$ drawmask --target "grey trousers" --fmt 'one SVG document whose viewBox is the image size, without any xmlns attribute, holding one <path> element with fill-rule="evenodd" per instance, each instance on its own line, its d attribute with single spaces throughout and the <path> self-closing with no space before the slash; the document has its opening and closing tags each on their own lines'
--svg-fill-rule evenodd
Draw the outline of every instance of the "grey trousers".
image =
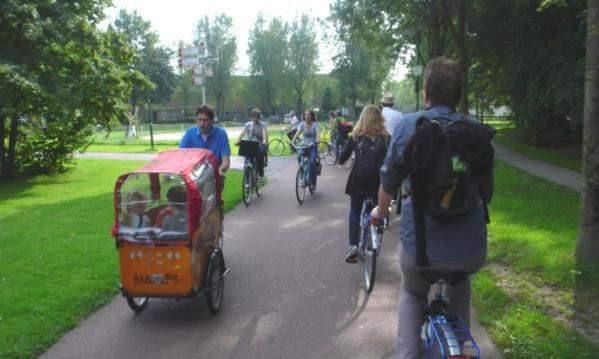
<svg viewBox="0 0 599 359">
<path fill-rule="evenodd" d="M 419 271 L 424 270 L 451 271 L 464 271 L 473 274 L 480 270 L 484 264 L 486 257 L 482 256 L 471 260 L 458 262 L 431 262 L 431 266 L 424 268 L 415 266 L 415 258 L 400 248 L 399 252 L 402 277 L 399 298 L 399 310 L 398 333 L 396 353 L 396 358 L 401 359 L 422 358 L 421 328 L 424 321 L 424 312 L 431 286 L 428 281 L 419 275 Z M 453 315 L 460 315 L 469 326 L 470 300 L 470 279 L 458 284 L 454 287 L 448 285 L 445 294 L 449 299 L 448 311 Z"/>
</svg>

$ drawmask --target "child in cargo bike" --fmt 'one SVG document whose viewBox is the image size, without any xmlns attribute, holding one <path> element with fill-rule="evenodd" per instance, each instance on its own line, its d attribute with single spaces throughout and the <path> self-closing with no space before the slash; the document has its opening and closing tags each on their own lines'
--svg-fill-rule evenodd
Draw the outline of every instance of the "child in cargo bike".
<svg viewBox="0 0 599 359">
<path fill-rule="evenodd" d="M 169 189 L 167 193 L 167 198 L 169 202 L 169 206 L 162 210 L 158 216 L 156 226 L 162 229 L 163 232 L 169 232 L 182 233 L 186 234 L 188 227 L 187 202 L 187 198 L 185 188 L 181 186 L 176 186 Z"/>
<path fill-rule="evenodd" d="M 147 227 L 150 225 L 150 220 L 146 214 L 147 197 L 139 190 L 134 190 L 127 195 L 126 200 L 125 210 L 122 214 L 121 221 L 122 225 L 127 228 L 136 229 Z"/>
</svg>

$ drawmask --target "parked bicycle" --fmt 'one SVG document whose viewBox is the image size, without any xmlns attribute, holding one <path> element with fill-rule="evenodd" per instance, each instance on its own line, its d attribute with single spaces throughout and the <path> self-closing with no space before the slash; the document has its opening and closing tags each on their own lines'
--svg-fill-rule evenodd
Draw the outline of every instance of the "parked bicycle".
<svg viewBox="0 0 599 359">
<path fill-rule="evenodd" d="M 457 359 L 474 358 L 480 358 L 480 350 L 473 337 L 468 327 L 461 317 L 457 316 L 450 316 L 447 309 L 448 299 L 444 295 L 447 285 L 455 286 L 458 283 L 467 279 L 468 274 L 465 272 L 450 272 L 424 271 L 420 274 L 436 287 L 436 293 L 434 297 L 427 306 L 425 313 L 425 321 L 423 325 L 421 335 L 423 340 L 424 358 L 428 359 L 439 358 L 453 358 Z"/>
<path fill-rule="evenodd" d="M 247 208 L 250 204 L 254 193 L 259 197 L 262 193 L 262 188 L 264 185 L 264 177 L 259 176 L 256 164 L 256 157 L 258 153 L 260 144 L 255 141 L 240 140 L 239 145 L 239 154 L 244 157 L 244 165 L 242 187 L 242 199 Z"/>
<path fill-rule="evenodd" d="M 274 156 L 281 156 L 286 152 L 287 148 L 293 149 L 294 145 L 287 135 L 287 134 L 282 127 L 280 130 L 281 134 L 279 138 L 274 138 L 268 142 L 268 151 L 269 155 Z"/>
<path fill-rule="evenodd" d="M 363 204 L 360 220 L 360 240 L 358 252 L 358 258 L 363 264 L 363 269 L 365 288 L 367 293 L 371 293 L 373 289 L 375 281 L 377 260 L 382 242 L 384 223 L 386 221 L 373 221 L 370 214 L 375 205 L 374 201 L 371 199 L 366 199 Z"/>
<path fill-rule="evenodd" d="M 295 184 L 296 197 L 299 204 L 302 204 L 305 198 L 306 187 L 308 188 L 310 193 L 313 194 L 316 190 L 316 184 L 310 181 L 311 176 L 309 162 L 310 160 L 309 155 L 307 150 L 312 146 L 318 145 L 314 142 L 309 145 L 299 146 L 294 146 L 297 152 L 298 156 L 299 167 L 296 176 L 296 186 Z"/>
</svg>

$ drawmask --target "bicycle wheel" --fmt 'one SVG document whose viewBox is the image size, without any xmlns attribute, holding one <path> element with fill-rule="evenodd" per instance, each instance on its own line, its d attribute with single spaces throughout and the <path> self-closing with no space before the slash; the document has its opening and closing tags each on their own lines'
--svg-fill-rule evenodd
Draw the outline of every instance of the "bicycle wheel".
<svg viewBox="0 0 599 359">
<path fill-rule="evenodd" d="M 252 180 L 252 171 L 249 167 L 245 167 L 244 172 L 242 184 L 242 197 L 243 201 L 246 206 L 246 207 L 250 205 L 252 194 L 252 189 L 253 185 Z"/>
<path fill-rule="evenodd" d="M 254 185 L 255 191 L 257 196 L 260 197 L 262 193 L 262 189 L 264 185 L 264 177 L 260 177 L 260 179 L 257 175 L 257 173 L 254 173 L 256 177 L 255 178 Z"/>
<path fill-rule="evenodd" d="M 344 167 L 347 169 L 351 169 L 352 165 L 353 166 L 355 159 L 355 158 L 353 155 L 344 163 Z"/>
<path fill-rule="evenodd" d="M 282 156 L 285 150 L 285 145 L 283 141 L 281 139 L 275 138 L 268 142 L 268 151 L 269 155 L 274 156 Z"/>
<path fill-rule="evenodd" d="M 374 286 L 376 271 L 376 265 L 378 253 L 378 250 L 372 248 L 372 236 L 370 230 L 371 229 L 367 227 L 363 228 L 362 235 L 364 254 L 363 266 L 364 272 L 364 276 L 365 288 L 367 293 L 371 293 Z"/>
<path fill-rule="evenodd" d="M 225 268 L 224 261 L 222 254 L 219 250 L 215 250 L 209 257 L 207 272 L 206 285 L 211 290 L 204 292 L 207 307 L 211 314 L 216 314 L 222 306 L 224 293 L 224 278 Z"/>
<path fill-rule="evenodd" d="M 303 202 L 305 197 L 305 184 L 303 168 L 301 166 L 298 170 L 296 177 L 296 197 L 300 206 Z"/>
<path fill-rule="evenodd" d="M 327 147 L 327 151 L 325 157 L 325 161 L 330 165 L 334 165 L 336 162 L 336 158 L 335 147 L 331 144 L 330 143 Z"/>
<path fill-rule="evenodd" d="M 136 297 L 126 296 L 127 303 L 131 309 L 137 313 L 139 313 L 143 311 L 147 306 L 149 301 L 149 297 Z"/>
</svg>

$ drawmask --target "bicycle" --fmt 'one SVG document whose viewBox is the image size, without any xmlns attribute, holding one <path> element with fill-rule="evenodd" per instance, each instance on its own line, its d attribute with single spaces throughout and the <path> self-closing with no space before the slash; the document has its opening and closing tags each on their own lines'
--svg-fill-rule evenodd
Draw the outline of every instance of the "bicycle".
<svg viewBox="0 0 599 359">
<path fill-rule="evenodd" d="M 363 264 L 363 269 L 365 288 L 369 295 L 372 291 L 374 286 L 376 273 L 376 264 L 382 242 L 384 223 L 386 221 L 374 221 L 371 217 L 371 212 L 375 205 L 373 199 L 366 199 L 363 203 L 360 219 L 360 241 L 358 251 L 358 258 Z"/>
<path fill-rule="evenodd" d="M 310 183 L 310 176 L 309 157 L 307 151 L 311 146 L 318 145 L 314 142 L 309 145 L 303 146 L 298 147 L 294 146 L 297 152 L 298 156 L 299 167 L 296 176 L 296 183 L 295 187 L 296 193 L 296 197 L 300 205 L 302 204 L 305 198 L 305 190 L 307 186 L 312 195 L 316 190 L 316 184 Z"/>
<path fill-rule="evenodd" d="M 325 159 L 325 160 L 329 165 L 333 165 L 338 163 L 336 152 L 336 145 L 335 140 L 332 135 L 331 138 L 328 142 L 324 153 L 321 158 Z M 355 158 L 354 152 L 351 156 L 343 165 L 346 169 L 350 169 L 353 165 Z M 339 151 L 343 151 L 349 140 L 347 139 L 343 139 L 342 138 Z"/>
<path fill-rule="evenodd" d="M 448 299 L 443 294 L 446 290 L 448 284 L 454 286 L 458 283 L 467 279 L 468 273 L 464 272 L 451 272 L 423 271 L 419 274 L 437 288 L 434 298 L 427 306 L 425 312 L 425 319 L 422 329 L 421 336 L 423 340 L 424 359 L 441 358 L 463 359 L 470 358 L 480 358 L 480 350 L 470 332 L 468 327 L 461 317 L 457 316 L 450 316 L 447 309 Z"/>
<path fill-rule="evenodd" d="M 294 147 L 292 141 L 288 138 L 287 133 L 282 127 L 280 130 L 280 138 L 274 138 L 268 142 L 268 151 L 269 155 L 274 156 L 280 156 L 284 154 L 288 146 L 291 150 Z"/>
<path fill-rule="evenodd" d="M 260 143 L 253 141 L 243 140 L 239 142 L 239 154 L 244 157 L 244 165 L 242 185 L 242 198 L 246 208 L 251 202 L 254 191 L 259 198 L 262 193 L 262 189 L 264 185 L 264 178 L 259 176 L 255 160 L 257 154 L 258 154 Z"/>
</svg>

